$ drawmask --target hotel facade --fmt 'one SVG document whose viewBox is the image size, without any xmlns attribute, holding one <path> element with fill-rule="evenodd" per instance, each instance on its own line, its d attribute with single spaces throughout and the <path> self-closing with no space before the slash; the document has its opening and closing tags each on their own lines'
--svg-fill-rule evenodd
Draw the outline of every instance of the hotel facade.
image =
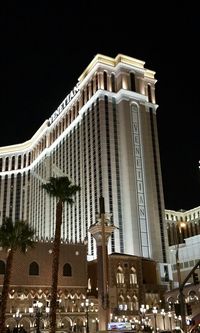
<svg viewBox="0 0 200 333">
<path fill-rule="evenodd" d="M 145 62 L 120 54 L 113 58 L 97 54 L 79 78 L 76 85 L 50 117 L 42 125 L 31 139 L 23 143 L 0 148 L 0 225 L 6 216 L 10 216 L 14 221 L 20 219 L 25 220 L 35 228 L 38 240 L 48 240 L 54 237 L 56 202 L 41 187 L 42 183 L 48 181 L 51 176 L 56 177 L 67 175 L 74 183 L 81 186 L 81 191 L 76 194 L 74 206 L 64 206 L 62 230 L 62 240 L 71 243 L 80 243 L 87 237 L 88 245 L 88 260 L 96 259 L 96 244 L 88 230 L 91 225 L 95 223 L 99 212 L 99 198 L 103 195 L 105 202 L 105 211 L 111 215 L 111 221 L 116 227 L 108 246 L 108 253 L 116 252 L 150 258 L 162 263 L 167 261 L 167 235 L 164 222 L 164 204 L 156 118 L 156 110 L 158 106 L 155 99 L 155 72 L 145 68 Z"/>
<path fill-rule="evenodd" d="M 199 262 L 200 258 L 200 206 L 187 210 L 182 209 L 178 211 L 170 210 L 165 210 L 165 218 L 167 226 L 169 246 L 169 264 L 171 264 L 173 276 L 174 286 L 177 286 L 177 275 L 176 254 L 178 250 L 178 254 L 182 279 L 186 278 L 194 266 Z M 192 275 L 188 282 L 193 283 L 193 277 Z M 197 270 L 198 275 L 200 280 L 199 270 Z"/>
</svg>

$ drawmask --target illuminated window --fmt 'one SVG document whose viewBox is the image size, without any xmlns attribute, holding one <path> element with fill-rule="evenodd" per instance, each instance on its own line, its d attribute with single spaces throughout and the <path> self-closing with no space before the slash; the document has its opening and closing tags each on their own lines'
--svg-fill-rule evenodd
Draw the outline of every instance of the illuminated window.
<svg viewBox="0 0 200 333">
<path fill-rule="evenodd" d="M 122 267 L 119 265 L 117 269 L 117 270 L 116 278 L 117 284 L 124 284 L 124 273 Z"/>
<path fill-rule="evenodd" d="M 132 265 L 130 272 L 130 284 L 137 284 L 137 277 L 136 270 Z"/>
<path fill-rule="evenodd" d="M 136 295 L 133 295 L 132 300 L 132 306 L 134 310 L 138 310 L 139 306 L 139 304 L 138 299 Z"/>
</svg>

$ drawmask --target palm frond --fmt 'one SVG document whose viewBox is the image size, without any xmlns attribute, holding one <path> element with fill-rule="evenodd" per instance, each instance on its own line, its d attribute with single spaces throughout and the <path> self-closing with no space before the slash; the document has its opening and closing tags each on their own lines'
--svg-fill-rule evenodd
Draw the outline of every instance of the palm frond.
<svg viewBox="0 0 200 333">
<path fill-rule="evenodd" d="M 73 203 L 72 197 L 76 194 L 76 192 L 80 191 L 80 186 L 76 185 L 72 185 L 72 183 L 70 179 L 66 176 L 67 177 L 50 177 L 49 182 L 45 184 L 42 184 L 42 188 L 46 190 L 49 195 L 57 198 L 63 201 L 64 202 Z"/>
</svg>

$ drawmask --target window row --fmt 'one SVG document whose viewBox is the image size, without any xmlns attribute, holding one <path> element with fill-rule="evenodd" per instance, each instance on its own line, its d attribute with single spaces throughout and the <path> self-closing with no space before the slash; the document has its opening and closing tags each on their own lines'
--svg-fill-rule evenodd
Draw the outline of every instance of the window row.
<svg viewBox="0 0 200 333">
<path fill-rule="evenodd" d="M 29 275 L 32 276 L 39 276 L 40 274 L 39 266 L 37 262 L 33 261 L 29 266 Z M 65 263 L 63 267 L 63 276 L 67 276 L 68 277 L 72 276 L 72 268 L 70 264 L 69 263 Z M 0 274 L 5 274 L 6 265 L 4 261 L 0 260 Z"/>
<path fill-rule="evenodd" d="M 180 244 L 185 242 L 185 239 L 190 237 L 195 236 L 200 234 L 200 221 L 198 221 L 194 223 L 192 222 L 183 222 L 183 225 L 178 225 L 175 223 L 168 223 L 167 227 L 169 244 L 171 247 L 171 245 L 175 245 L 178 243 Z"/>
<path fill-rule="evenodd" d="M 168 214 L 167 212 L 166 216 L 166 220 L 177 221 L 189 221 L 194 220 L 200 218 L 200 211 L 197 211 L 195 212 L 191 214 L 191 213 L 187 215 L 184 214 L 184 216 L 179 216 L 171 214 Z"/>
<path fill-rule="evenodd" d="M 72 106 L 56 125 L 54 126 L 49 134 L 42 137 L 40 141 L 36 144 L 32 152 L 28 152 L 17 156 L 13 156 L 4 158 L 0 158 L 0 172 L 5 171 L 15 170 L 24 168 L 30 165 L 41 153 L 46 147 L 51 145 L 62 133 L 73 121 L 78 115 L 79 111 L 96 92 L 99 89 L 108 90 L 112 92 L 115 92 L 123 88 L 130 90 L 130 91 L 139 92 L 137 86 L 137 80 L 134 72 L 130 72 L 128 77 L 125 78 L 126 82 L 125 87 L 123 83 L 123 72 L 121 76 L 121 79 L 117 80 L 114 73 L 107 73 L 107 71 L 103 71 L 94 74 L 92 78 L 80 93 L 79 100 L 76 100 Z M 152 102 L 152 88 L 150 84 L 147 85 L 147 91 L 149 102 Z"/>
<path fill-rule="evenodd" d="M 12 156 L 4 158 L 0 158 L 0 172 L 2 172 L 20 169 L 27 167 L 31 164 L 31 154 L 30 152 L 22 155 Z"/>
<path fill-rule="evenodd" d="M 120 285 L 125 283 L 125 276 L 124 271 L 121 265 L 119 265 L 117 269 L 116 278 L 117 285 Z M 137 276 L 136 269 L 132 266 L 129 273 L 129 282 L 132 286 L 133 285 L 137 284 Z"/>
</svg>

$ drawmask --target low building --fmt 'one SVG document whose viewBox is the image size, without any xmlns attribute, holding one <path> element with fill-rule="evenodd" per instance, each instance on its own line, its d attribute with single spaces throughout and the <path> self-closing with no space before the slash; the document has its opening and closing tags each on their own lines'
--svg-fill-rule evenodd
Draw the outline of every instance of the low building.
<svg viewBox="0 0 200 333">
<path fill-rule="evenodd" d="M 194 208 L 187 211 L 183 210 L 177 211 L 169 210 L 165 210 L 165 220 L 167 224 L 169 247 L 169 263 L 172 267 L 173 279 L 172 277 L 173 282 L 172 287 L 178 287 L 177 270 L 177 254 L 180 264 L 181 276 L 183 280 L 191 270 L 200 259 L 200 206 L 195 208 Z M 192 277 L 189 282 L 193 282 Z"/>
<path fill-rule="evenodd" d="M 163 296 L 166 290 L 166 286 L 160 283 L 160 277 L 157 268 L 157 263 L 152 260 L 140 257 L 116 253 L 108 255 L 109 287 L 109 300 L 110 320 L 115 322 L 116 321 L 120 322 L 125 320 L 130 321 L 134 324 L 137 322 L 141 321 L 144 314 L 143 310 L 145 309 L 146 315 L 146 326 L 154 326 L 153 314 L 152 309 L 155 307 L 161 310 Z M 97 263 L 96 260 L 88 263 L 88 275 L 90 283 L 90 295 L 97 297 Z"/>
<path fill-rule="evenodd" d="M 68 331 L 84 332 L 89 324 L 89 332 L 95 332 L 98 327 L 98 301 L 97 278 L 97 262 L 93 261 L 87 262 L 87 246 L 83 244 L 71 244 L 61 243 L 58 283 L 58 311 L 57 316 L 58 328 Z M 16 253 L 14 260 L 12 276 L 7 307 L 6 324 L 12 330 L 15 326 L 24 327 L 28 333 L 35 325 L 39 314 L 40 324 L 41 328 L 48 329 L 49 325 L 49 309 L 51 278 L 52 246 L 52 242 L 37 242 L 34 249 L 29 249 L 26 254 Z M 141 317 L 142 313 L 141 309 L 144 305 L 148 305 L 149 321 L 153 326 L 152 315 L 152 310 L 153 306 L 160 308 L 160 301 L 166 288 L 161 285 L 156 262 L 152 260 L 135 256 L 113 253 L 108 256 L 109 268 L 109 279 L 110 283 L 109 292 L 109 302 L 111 317 L 111 321 L 126 319 L 132 322 Z M 5 269 L 7 252 L 0 251 L 0 288 L 2 289 L 3 280 Z M 89 298 L 89 305 L 85 302 Z"/>
<path fill-rule="evenodd" d="M 39 301 L 42 306 L 40 311 L 43 311 L 40 322 L 42 328 L 46 328 L 49 326 L 48 313 L 50 294 L 51 279 L 52 247 L 52 242 L 37 242 L 34 249 L 29 249 L 25 255 L 17 251 L 14 260 L 7 308 L 6 325 L 12 329 L 17 326 L 23 326 L 28 333 L 36 324 L 36 314 L 34 311 L 34 307 Z M 76 326 L 78 331 L 85 324 L 85 313 L 82 304 L 86 298 L 87 284 L 87 250 L 85 244 L 66 244 L 62 243 L 60 250 L 60 265 L 58 279 L 58 327 L 67 329 L 69 330 Z M 0 288 L 2 289 L 7 253 L 0 250 Z"/>
<path fill-rule="evenodd" d="M 194 322 L 197 326 L 200 322 L 200 291 L 199 286 L 200 276 L 198 263 L 200 262 L 200 206 L 189 210 L 172 211 L 174 210 L 165 210 L 165 220 L 167 224 L 169 248 L 169 263 L 172 269 L 172 281 L 170 290 L 167 291 L 164 297 L 165 299 L 166 308 L 169 312 L 174 325 L 179 321 L 178 319 L 179 307 L 175 305 L 179 303 L 179 284 L 186 280 L 186 282 L 183 291 L 185 298 L 186 308 L 186 316 L 189 327 L 193 327 Z M 195 269 L 196 265 L 198 269 Z"/>
</svg>

